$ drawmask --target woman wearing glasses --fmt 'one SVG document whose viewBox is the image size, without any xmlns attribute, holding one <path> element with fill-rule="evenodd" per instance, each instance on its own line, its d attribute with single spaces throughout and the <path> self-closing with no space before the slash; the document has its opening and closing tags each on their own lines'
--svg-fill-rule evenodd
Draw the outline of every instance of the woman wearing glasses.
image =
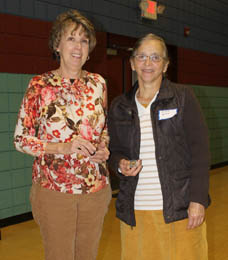
<svg viewBox="0 0 228 260">
<path fill-rule="evenodd" d="M 141 259 L 174 260 L 208 260 L 206 235 L 205 210 L 210 202 L 208 193 L 209 181 L 209 153 L 207 128 L 201 113 L 199 105 L 190 87 L 172 83 L 165 76 L 169 63 L 167 48 L 163 39 L 153 34 L 148 34 L 136 42 L 130 61 L 132 70 L 136 71 L 138 80 L 129 92 L 118 97 L 112 102 L 109 113 L 108 123 L 110 138 L 110 167 L 116 172 L 120 179 L 120 188 L 116 204 L 117 216 L 121 221 L 121 241 L 122 245 L 121 260 Z"/>
</svg>

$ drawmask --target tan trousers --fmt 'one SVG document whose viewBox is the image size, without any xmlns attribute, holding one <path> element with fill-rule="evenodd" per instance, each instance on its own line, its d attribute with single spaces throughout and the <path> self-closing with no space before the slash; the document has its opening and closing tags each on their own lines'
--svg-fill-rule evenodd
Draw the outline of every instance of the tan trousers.
<svg viewBox="0 0 228 260">
<path fill-rule="evenodd" d="M 166 225 L 163 218 L 162 211 L 142 211 L 138 210 L 136 213 L 136 227 L 132 228 L 121 221 L 121 260 L 147 260 L 151 259 L 158 260 L 208 260 L 208 252 L 206 234 L 206 225 L 205 221 L 201 226 L 192 230 L 186 230 L 188 219 L 174 222 Z"/>
<path fill-rule="evenodd" d="M 30 199 L 32 207 L 32 212 L 35 220 L 40 227 L 41 234 L 43 241 L 46 260 L 95 260 L 97 253 L 102 230 L 104 217 L 107 212 L 111 197 L 111 190 L 109 185 L 104 189 L 94 193 L 83 195 L 78 195 L 66 194 L 59 192 L 49 190 L 33 184 L 30 193 Z"/>
</svg>

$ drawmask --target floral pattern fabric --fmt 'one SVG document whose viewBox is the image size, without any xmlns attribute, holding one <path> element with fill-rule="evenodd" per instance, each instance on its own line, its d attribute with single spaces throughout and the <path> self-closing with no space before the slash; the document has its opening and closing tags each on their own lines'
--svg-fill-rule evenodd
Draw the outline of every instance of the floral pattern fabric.
<svg viewBox="0 0 228 260">
<path fill-rule="evenodd" d="M 75 153 L 69 155 L 57 154 L 45 154 L 45 145 L 49 142 L 70 142 L 74 138 L 79 136 L 91 142 L 96 146 L 103 140 L 108 145 L 108 138 L 106 120 L 106 86 L 105 81 L 100 75 L 83 71 L 83 77 L 71 83 L 69 79 L 62 78 L 51 71 L 40 75 L 33 77 L 30 82 L 22 102 L 18 116 L 18 120 L 15 131 L 14 138 L 15 148 L 20 151 L 31 155 L 35 157 L 33 165 L 33 183 L 39 183 L 43 187 L 62 192 L 76 194 L 84 194 L 98 191 L 108 184 L 108 172 L 106 163 L 99 164 L 91 162 L 88 157 Z"/>
</svg>

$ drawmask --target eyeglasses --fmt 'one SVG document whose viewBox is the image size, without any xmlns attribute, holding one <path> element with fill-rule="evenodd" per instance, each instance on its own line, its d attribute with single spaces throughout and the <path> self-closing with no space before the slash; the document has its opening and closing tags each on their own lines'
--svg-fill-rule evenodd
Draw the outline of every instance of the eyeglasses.
<svg viewBox="0 0 228 260">
<path fill-rule="evenodd" d="M 161 61 L 163 58 L 162 56 L 161 58 L 161 56 L 157 54 L 153 54 L 148 56 L 148 55 L 141 54 L 137 54 L 132 57 L 135 57 L 138 61 L 143 62 L 147 61 L 148 57 L 150 60 L 151 61 L 157 63 Z"/>
</svg>

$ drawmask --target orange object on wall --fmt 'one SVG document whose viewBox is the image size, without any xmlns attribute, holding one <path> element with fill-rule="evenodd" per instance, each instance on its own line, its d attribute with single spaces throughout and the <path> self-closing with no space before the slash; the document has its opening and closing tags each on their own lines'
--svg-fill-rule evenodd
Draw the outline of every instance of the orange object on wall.
<svg viewBox="0 0 228 260">
<path fill-rule="evenodd" d="M 156 14 L 156 9 L 157 3 L 154 1 L 148 1 L 147 0 L 148 4 L 147 12 L 151 14 Z"/>
<path fill-rule="evenodd" d="M 187 37 L 190 35 L 190 28 L 188 27 L 184 27 L 184 36 Z"/>
<path fill-rule="evenodd" d="M 141 9 L 141 17 L 142 17 L 155 20 L 157 19 L 157 3 L 156 1 L 148 0 L 141 0 L 140 4 L 139 5 Z"/>
</svg>

